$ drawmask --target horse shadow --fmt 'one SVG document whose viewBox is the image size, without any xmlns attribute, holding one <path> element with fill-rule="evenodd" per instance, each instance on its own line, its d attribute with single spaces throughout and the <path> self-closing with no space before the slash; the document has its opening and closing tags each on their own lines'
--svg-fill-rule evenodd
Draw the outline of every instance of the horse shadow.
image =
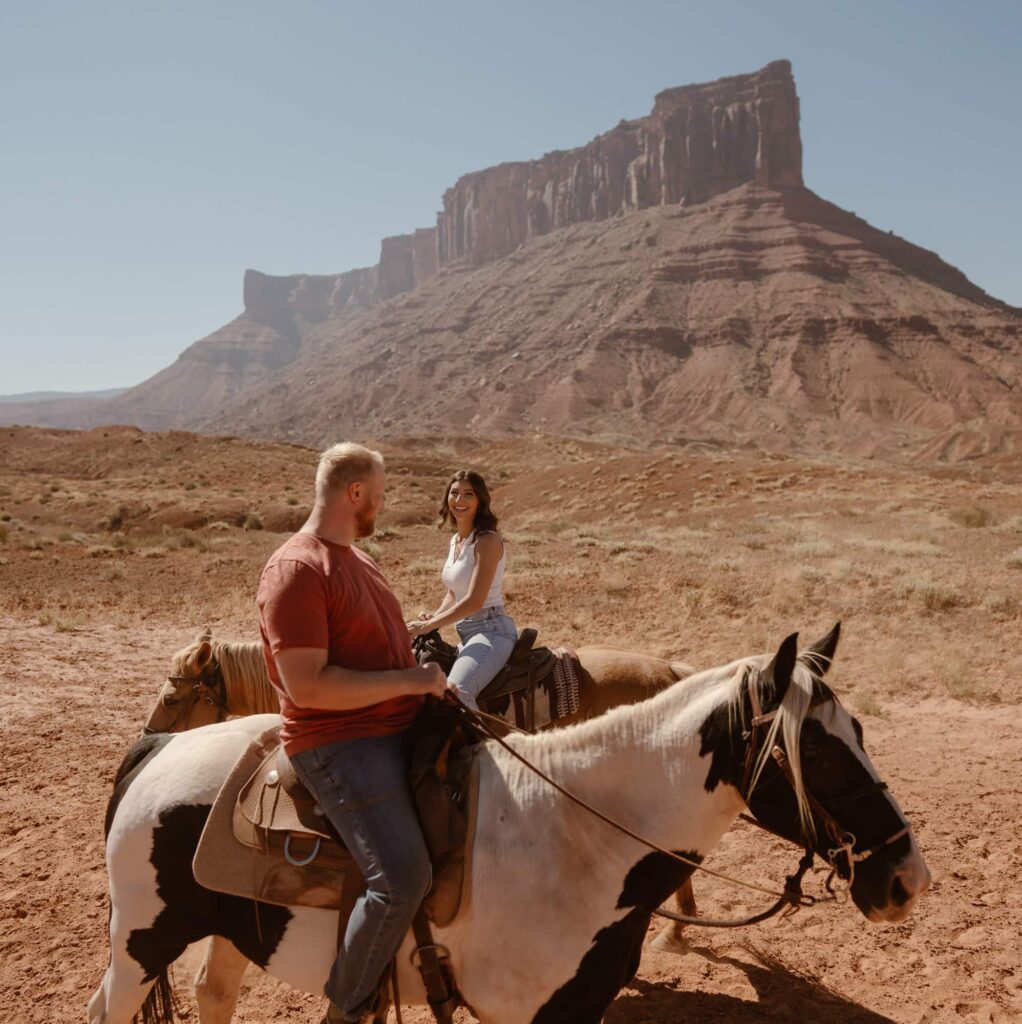
<svg viewBox="0 0 1022 1024">
<path fill-rule="evenodd" d="M 619 996 L 607 1011 L 603 1024 L 704 1024 L 709 1021 L 726 1021 L 730 1024 L 803 1024 L 806 1020 L 819 1024 L 896 1024 L 892 1019 L 858 1004 L 829 988 L 818 980 L 791 968 L 776 958 L 750 947 L 743 947 L 758 963 L 717 954 L 708 948 L 692 946 L 689 951 L 715 964 L 732 966 L 744 974 L 759 997 L 754 1000 L 721 993 L 687 991 L 673 983 L 651 982 L 636 978 L 629 987 L 633 992 Z"/>
</svg>

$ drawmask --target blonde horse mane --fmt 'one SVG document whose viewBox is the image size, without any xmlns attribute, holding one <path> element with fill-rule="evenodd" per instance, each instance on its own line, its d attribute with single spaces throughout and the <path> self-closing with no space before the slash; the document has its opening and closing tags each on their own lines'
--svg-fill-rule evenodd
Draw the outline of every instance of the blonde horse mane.
<svg viewBox="0 0 1022 1024">
<path fill-rule="evenodd" d="M 807 798 L 801 770 L 800 739 L 802 725 L 811 706 L 817 677 L 806 662 L 813 663 L 813 654 L 804 652 L 795 662 L 790 682 L 776 715 L 772 721 L 762 744 L 750 782 L 750 790 L 754 788 L 776 742 L 778 733 L 782 735 L 793 780 L 793 787 L 802 827 L 806 835 L 812 837 L 815 829 Z M 741 720 L 744 729 L 747 725 L 745 721 L 742 681 L 748 678 L 748 686 L 756 687 L 762 701 L 767 698 L 760 670 L 750 666 L 745 673 L 739 673 L 737 687 L 731 699 L 732 716 Z"/>
<path fill-rule="evenodd" d="M 213 656 L 221 667 L 227 690 L 227 703 L 230 714 L 246 714 L 279 713 L 279 700 L 267 674 L 261 643 L 212 641 Z"/>
</svg>

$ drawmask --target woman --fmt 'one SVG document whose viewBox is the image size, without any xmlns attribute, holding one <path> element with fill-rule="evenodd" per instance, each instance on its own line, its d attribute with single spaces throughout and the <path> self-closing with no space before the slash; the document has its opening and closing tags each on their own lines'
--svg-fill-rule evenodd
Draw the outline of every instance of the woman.
<svg viewBox="0 0 1022 1024">
<path fill-rule="evenodd" d="M 477 708 L 476 698 L 507 661 L 517 639 L 514 623 L 504 610 L 501 587 L 506 561 L 503 539 L 497 531 L 497 518 L 490 506 L 490 495 L 482 475 L 472 470 L 459 470 L 451 477 L 439 510 L 441 528 L 450 523 L 455 527 L 448 556 L 442 570 L 442 580 L 446 588 L 444 599 L 436 611 L 406 624 L 413 638 L 454 623 L 460 640 L 457 657 L 448 678 L 461 700 L 471 708 Z"/>
</svg>

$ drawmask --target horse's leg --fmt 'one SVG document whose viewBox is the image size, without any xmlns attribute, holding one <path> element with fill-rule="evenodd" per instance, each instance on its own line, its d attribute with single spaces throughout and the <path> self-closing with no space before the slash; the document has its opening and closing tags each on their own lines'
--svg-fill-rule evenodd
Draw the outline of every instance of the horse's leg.
<svg viewBox="0 0 1022 1024">
<path fill-rule="evenodd" d="M 90 1000 L 87 1008 L 88 1024 L 130 1024 L 153 987 L 154 981 L 146 981 L 144 968 L 128 954 L 125 940 L 127 935 L 123 936 L 120 942 L 111 930 L 111 954 L 110 963 L 99 987 Z"/>
<path fill-rule="evenodd" d="M 679 954 L 688 952 L 689 946 L 684 934 L 685 924 L 677 921 L 670 921 L 651 943 L 654 947 L 663 951 L 674 952 Z M 697 910 L 693 891 L 691 877 L 682 884 L 673 897 L 676 910 L 680 913 L 691 917 L 696 916 Z"/>
<path fill-rule="evenodd" d="M 229 1024 L 233 1017 L 243 975 L 249 963 L 248 959 L 240 953 L 231 941 L 215 934 L 209 941 L 205 958 L 194 981 L 200 1024 Z"/>
</svg>

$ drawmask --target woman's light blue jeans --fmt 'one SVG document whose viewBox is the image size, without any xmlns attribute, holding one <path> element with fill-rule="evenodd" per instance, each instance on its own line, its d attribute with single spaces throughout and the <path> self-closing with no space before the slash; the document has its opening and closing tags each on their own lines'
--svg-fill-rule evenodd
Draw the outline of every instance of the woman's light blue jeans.
<svg viewBox="0 0 1022 1024">
<path fill-rule="evenodd" d="M 483 610 L 456 622 L 456 629 L 461 641 L 456 659 L 448 677 L 449 683 L 457 689 L 459 698 L 471 708 L 477 709 L 477 697 L 505 664 L 517 640 L 517 632 L 512 620 L 500 606 Z"/>
<path fill-rule="evenodd" d="M 365 877 L 367 888 L 351 912 L 344 938 L 324 991 L 349 1021 L 358 1021 L 372 1005 L 383 974 L 398 949 L 431 882 L 430 860 L 414 806 L 408 779 L 409 735 L 407 730 L 398 734 L 345 740 L 298 753 L 290 758 L 300 781 L 309 789 L 343 840 Z"/>
</svg>

